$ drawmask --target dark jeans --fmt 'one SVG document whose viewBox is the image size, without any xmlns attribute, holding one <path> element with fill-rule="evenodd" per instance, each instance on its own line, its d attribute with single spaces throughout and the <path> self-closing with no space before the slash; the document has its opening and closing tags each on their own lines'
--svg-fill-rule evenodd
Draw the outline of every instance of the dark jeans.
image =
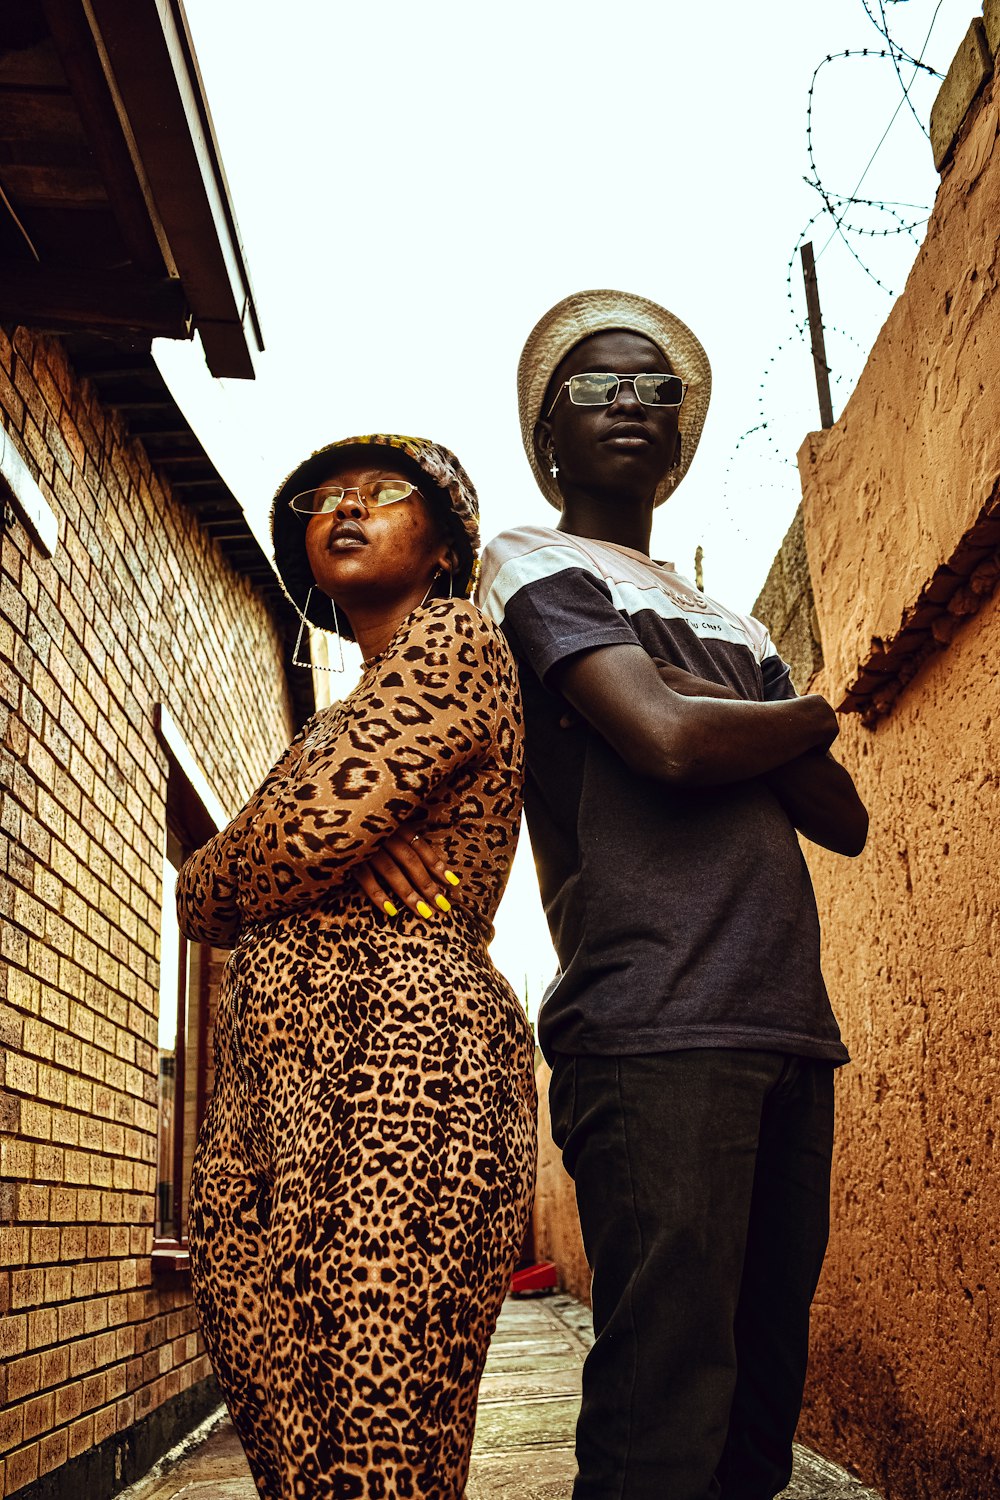
<svg viewBox="0 0 1000 1500">
<path fill-rule="evenodd" d="M 827 1243 L 833 1120 L 833 1065 L 769 1052 L 705 1049 L 634 1057 L 558 1057 L 550 1093 L 552 1132 L 575 1184 L 585 1248 L 593 1276 L 594 1346 L 585 1364 L 573 1500 L 770 1500 L 787 1482 L 807 1363 L 809 1310 Z"/>
</svg>

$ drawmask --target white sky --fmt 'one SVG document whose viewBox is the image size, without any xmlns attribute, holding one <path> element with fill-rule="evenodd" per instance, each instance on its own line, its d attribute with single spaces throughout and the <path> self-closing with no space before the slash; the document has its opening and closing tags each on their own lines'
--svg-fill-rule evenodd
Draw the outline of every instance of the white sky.
<svg viewBox="0 0 1000 1500">
<path fill-rule="evenodd" d="M 616 287 L 644 294 L 676 311 L 704 342 L 713 366 L 713 401 L 694 467 L 655 525 L 653 551 L 691 575 L 696 545 L 704 546 L 706 591 L 749 611 L 799 500 L 794 451 L 818 419 L 811 353 L 794 328 L 805 312 L 796 242 L 822 200 L 807 184 L 806 106 L 813 70 L 829 52 L 885 46 L 858 0 L 714 1 L 512 0 L 500 7 L 453 0 L 369 0 L 352 6 L 314 0 L 185 0 L 254 285 L 266 344 L 254 382 L 212 381 L 198 345 L 157 343 L 156 358 L 182 406 L 241 501 L 266 550 L 268 501 L 282 475 L 317 444 L 359 432 L 394 429 L 434 438 L 455 449 L 479 488 L 484 537 L 528 519 L 545 524 L 556 516 L 536 490 L 520 444 L 513 372 L 532 323 L 561 296 L 588 287 Z M 816 81 L 812 138 L 826 189 L 851 195 L 903 95 L 889 58 L 864 57 L 827 64 Z M 838 416 L 891 303 L 846 249 L 827 214 L 812 229 Z M 493 956 L 534 1010 L 554 967 L 525 838 L 500 916 Z M 938 182 L 927 141 L 904 102 L 864 181 L 861 196 L 894 200 L 905 223 L 924 219 Z M 924 59 L 944 73 L 975 11 L 975 0 L 885 0 L 890 33 L 916 57 L 934 21 Z M 885 286 L 900 291 L 923 231 L 851 242 Z M 910 95 L 925 124 L 938 82 L 919 74 Z M 880 231 L 898 220 L 856 209 L 848 220 Z M 793 252 L 792 304 L 785 281 Z"/>
</svg>

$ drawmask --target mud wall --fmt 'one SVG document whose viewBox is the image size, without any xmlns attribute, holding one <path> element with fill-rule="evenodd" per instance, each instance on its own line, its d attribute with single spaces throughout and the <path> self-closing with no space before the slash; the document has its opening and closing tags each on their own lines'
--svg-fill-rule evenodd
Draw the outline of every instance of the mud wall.
<svg viewBox="0 0 1000 1500">
<path fill-rule="evenodd" d="M 855 863 L 808 849 L 823 924 L 825 972 L 854 1061 L 840 1076 L 832 1240 L 815 1312 L 812 1366 L 801 1437 L 899 1500 L 996 1494 L 1000 1469 L 996 1399 L 997 1227 L 1000 1217 L 996 1140 L 1000 830 L 1000 615 L 995 586 L 1000 570 L 1000 298 L 997 291 L 1000 152 L 997 90 L 983 78 L 950 147 L 926 241 L 843 416 L 831 431 L 809 435 L 800 453 L 805 538 L 824 662 L 811 684 L 846 710 L 837 753 L 854 775 L 872 816 L 868 849 Z"/>
</svg>

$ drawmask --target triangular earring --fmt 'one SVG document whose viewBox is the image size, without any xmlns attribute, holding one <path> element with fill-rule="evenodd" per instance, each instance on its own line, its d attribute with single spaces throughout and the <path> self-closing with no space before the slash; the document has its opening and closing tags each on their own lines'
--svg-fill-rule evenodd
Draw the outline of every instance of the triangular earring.
<svg viewBox="0 0 1000 1500">
<path fill-rule="evenodd" d="M 312 628 L 307 617 L 312 594 L 314 590 L 311 586 L 306 599 L 304 612 L 296 609 L 301 621 L 293 650 L 292 665 L 311 669 L 315 667 L 330 672 L 343 673 L 345 669 L 342 638 L 339 628 L 339 620 L 335 600 L 331 599 L 333 611 L 333 632 L 336 636 L 338 647 L 339 665 L 335 667 L 309 660 L 300 660 L 300 654 L 303 632 L 307 627 Z"/>
</svg>

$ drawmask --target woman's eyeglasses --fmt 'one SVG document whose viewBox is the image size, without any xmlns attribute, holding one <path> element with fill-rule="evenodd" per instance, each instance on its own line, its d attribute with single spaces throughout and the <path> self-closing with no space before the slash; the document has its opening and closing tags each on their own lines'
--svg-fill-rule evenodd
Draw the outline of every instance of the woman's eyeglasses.
<svg viewBox="0 0 1000 1500">
<path fill-rule="evenodd" d="M 415 491 L 416 486 L 408 481 L 394 480 L 377 480 L 367 484 L 346 487 L 334 485 L 326 485 L 296 494 L 289 502 L 290 507 L 299 514 L 309 516 L 332 512 L 338 507 L 348 493 L 355 493 L 368 510 L 392 504 L 407 498 Z"/>
<path fill-rule="evenodd" d="M 688 385 L 676 375 L 652 374 L 619 375 L 611 373 L 592 372 L 575 375 L 562 384 L 544 416 L 549 418 L 564 390 L 568 390 L 571 403 L 578 406 L 595 406 L 611 404 L 616 400 L 621 382 L 631 382 L 638 400 L 644 406 L 680 408 Z"/>
</svg>

